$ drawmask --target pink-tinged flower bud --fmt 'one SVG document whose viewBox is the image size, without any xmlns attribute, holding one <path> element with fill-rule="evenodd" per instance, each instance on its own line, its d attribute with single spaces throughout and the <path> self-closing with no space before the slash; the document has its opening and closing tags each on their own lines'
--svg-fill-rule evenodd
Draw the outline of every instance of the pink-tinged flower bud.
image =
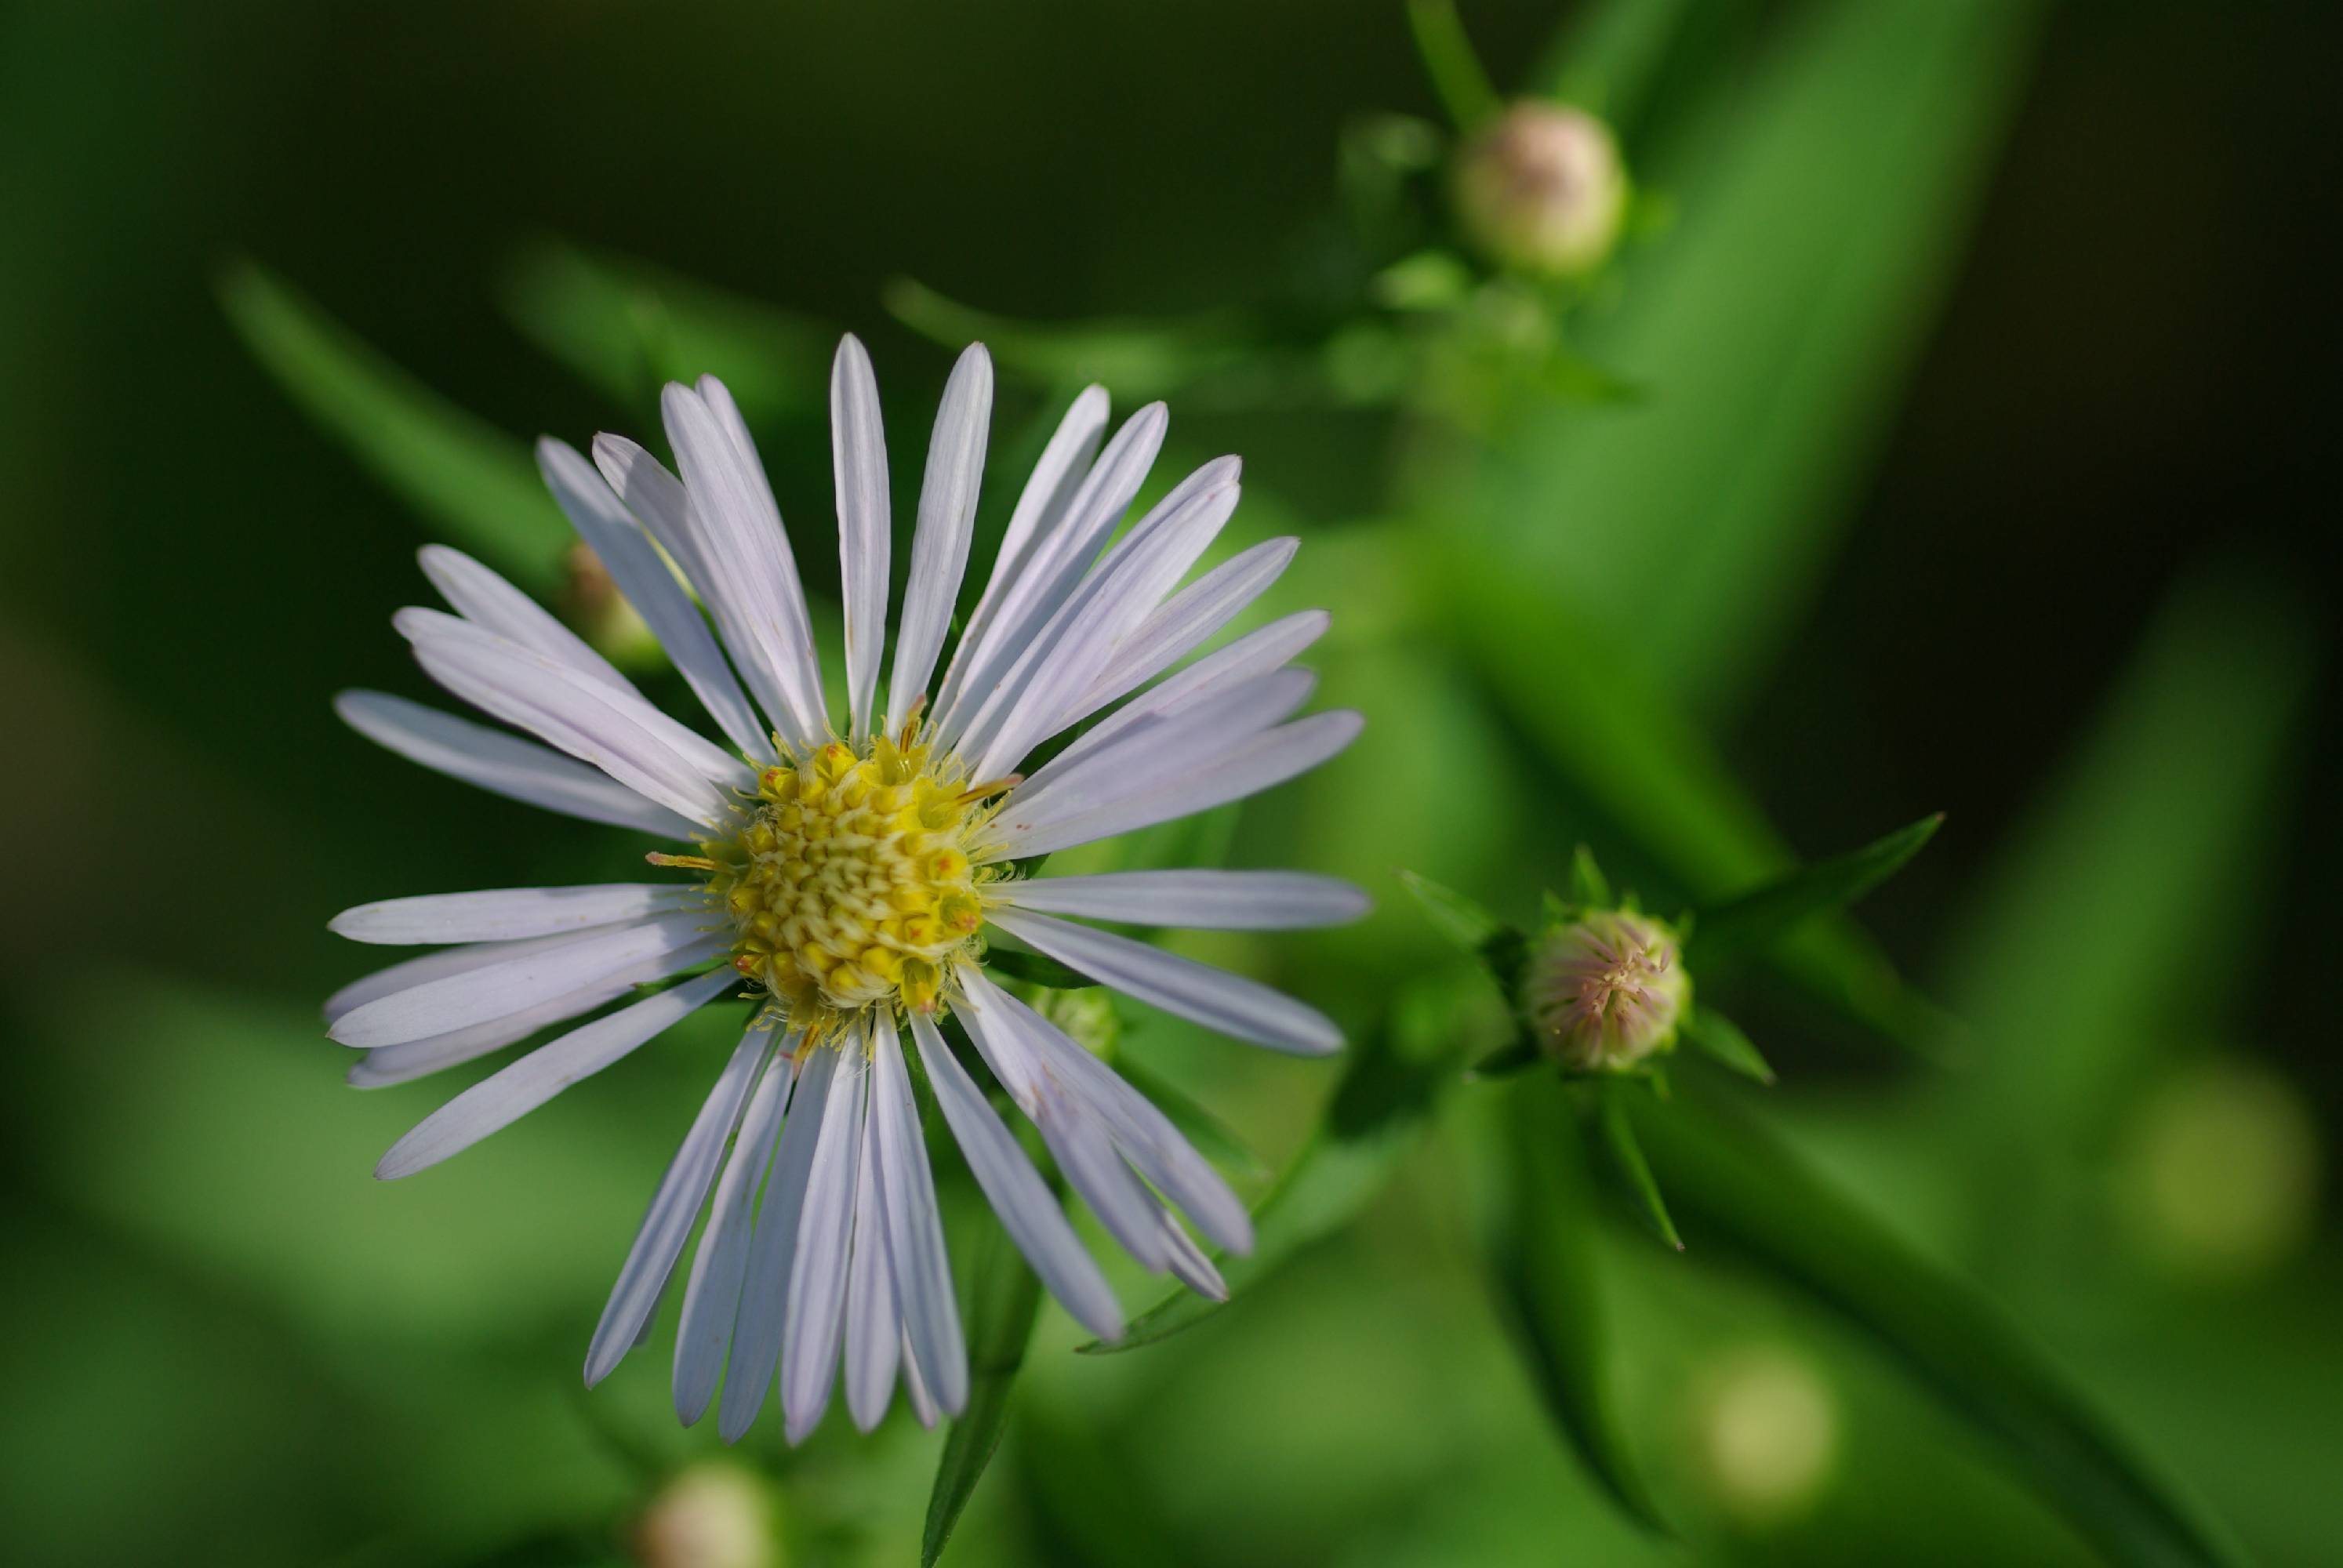
<svg viewBox="0 0 2343 1568">
<path fill-rule="evenodd" d="M 1579 110 L 1539 101 L 1515 104 L 1466 146 L 1456 166 L 1455 198 L 1461 220 L 1472 241 L 1495 262 L 1519 271 L 1555 277 L 1573 277 L 1590 272 L 1610 254 L 1623 226 L 1628 185 L 1615 141 L 1604 123 Z"/>
<path fill-rule="evenodd" d="M 766 1488 L 756 1476 L 735 1465 L 718 1462 L 695 1466 L 676 1476 L 638 1520 L 631 1536 L 636 1557 L 648 1568 L 779 1568 L 781 1554 L 775 1543 L 773 1508 Z"/>
<path fill-rule="evenodd" d="M 1577 1071 L 1624 1070 L 1674 1045 L 1692 988 L 1680 962 L 1675 934 L 1662 921 L 1624 910 L 1589 911 L 1574 920 L 1552 927 L 1535 940 L 1524 979 L 1523 1010 L 1544 1047 L 1564 1067 Z"/>
</svg>

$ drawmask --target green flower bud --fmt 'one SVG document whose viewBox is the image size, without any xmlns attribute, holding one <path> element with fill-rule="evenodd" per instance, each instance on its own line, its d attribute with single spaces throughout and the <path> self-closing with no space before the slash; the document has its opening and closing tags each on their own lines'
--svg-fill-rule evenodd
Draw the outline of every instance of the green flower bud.
<svg viewBox="0 0 2343 1568">
<path fill-rule="evenodd" d="M 1664 922 L 1627 910 L 1582 911 L 1550 927 L 1533 942 L 1523 975 L 1523 1013 L 1544 1050 L 1568 1070 L 1624 1071 L 1674 1046 L 1692 995 L 1691 982 L 1679 961 L 1676 934 Z"/>
<path fill-rule="evenodd" d="M 1457 165 L 1453 192 L 1461 222 L 1473 242 L 1500 266 L 1550 277 L 1575 277 L 1592 271 L 1609 256 L 1622 229 L 1629 186 L 1614 138 L 1604 122 L 1576 109 L 1544 102 L 1523 102 L 1512 106 L 1463 148 Z"/>
</svg>

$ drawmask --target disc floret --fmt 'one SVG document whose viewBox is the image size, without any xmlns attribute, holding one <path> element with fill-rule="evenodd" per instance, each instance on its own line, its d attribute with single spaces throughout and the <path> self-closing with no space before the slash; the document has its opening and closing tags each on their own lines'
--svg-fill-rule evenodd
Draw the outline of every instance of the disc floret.
<svg viewBox="0 0 2343 1568">
<path fill-rule="evenodd" d="M 877 736 L 859 748 L 835 740 L 802 759 L 789 757 L 762 771 L 739 832 L 703 843 L 709 892 L 737 930 L 730 962 L 740 974 L 762 984 L 789 1024 L 814 1038 L 826 1035 L 868 1007 L 890 1003 L 907 1011 L 935 1013 L 955 964 L 974 958 L 985 918 L 981 885 L 990 875 L 970 853 L 992 810 L 985 801 L 1006 783 L 968 788 L 962 766 L 908 729 L 901 737 Z"/>
</svg>

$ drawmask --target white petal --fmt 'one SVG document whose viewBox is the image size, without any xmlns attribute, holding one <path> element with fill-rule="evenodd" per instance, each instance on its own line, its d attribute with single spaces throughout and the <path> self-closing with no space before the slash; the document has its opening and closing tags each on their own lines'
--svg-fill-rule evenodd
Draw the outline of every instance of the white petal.
<svg viewBox="0 0 2343 1568">
<path fill-rule="evenodd" d="M 770 1027 L 753 1027 L 746 1032 L 686 1134 L 652 1199 L 591 1340 L 583 1376 L 589 1388 L 609 1374 L 646 1327 L 714 1181 L 727 1143 L 738 1128 L 744 1107 L 769 1054 L 772 1038 Z"/>
<path fill-rule="evenodd" d="M 1322 636 L 1332 621 L 1324 610 L 1306 610 L 1281 618 L 1239 638 L 1128 702 L 1080 736 L 1029 781 L 1029 789 L 1039 785 L 1050 769 L 1062 769 L 1141 721 L 1167 717 L 1282 668 Z"/>
<path fill-rule="evenodd" d="M 1156 1215 L 1156 1202 L 1115 1150 L 1108 1130 L 1087 1101 L 1070 1091 L 1042 1063 L 1031 1030 L 1033 1015 L 978 974 L 965 974 L 961 1015 L 980 1054 L 1041 1133 L 1062 1174 L 1118 1242 L 1151 1272 L 1163 1273 L 1169 1266 L 1168 1246 Z"/>
<path fill-rule="evenodd" d="M 1297 711 L 1313 691 L 1317 678 L 1309 670 L 1291 668 L 1274 672 L 1164 717 L 1133 727 L 1112 742 L 1062 768 L 1054 760 L 1008 795 L 992 826 L 997 832 L 1012 834 L 1043 829 L 1073 815 L 1109 806 L 1131 796 L 1169 787 L 1184 779 L 1212 772 L 1220 758 L 1237 749 Z"/>
<path fill-rule="evenodd" d="M 657 917 L 638 925 L 599 929 L 585 936 L 540 948 L 532 943 L 458 971 L 444 973 L 354 1007 L 333 1020 L 328 1035 L 338 1042 L 362 1049 L 415 1040 L 498 1019 L 589 986 L 618 970 L 671 956 L 679 969 L 724 946 L 722 938 L 709 935 L 705 913 L 690 911 Z"/>
<path fill-rule="evenodd" d="M 1357 736 L 1364 721 L 1353 710 L 1337 710 L 1312 716 L 1260 734 L 1232 750 L 1214 755 L 1211 767 L 1116 800 L 1111 804 L 1056 820 L 1045 828 L 998 835 L 990 852 L 1000 858 L 1021 858 L 1082 844 L 1185 816 L 1251 796 L 1316 767 L 1347 747 Z"/>
<path fill-rule="evenodd" d="M 693 822 L 712 825 L 730 814 L 731 803 L 724 789 L 746 787 L 755 777 L 747 768 L 648 704 L 601 685 L 459 619 L 413 608 L 399 611 L 393 623 L 410 641 L 425 671 L 449 691 L 493 716 L 533 733 Z"/>
<path fill-rule="evenodd" d="M 1121 642 L 1089 691 L 1057 719 L 1053 732 L 1076 723 L 1160 674 L 1219 631 L 1277 580 L 1299 549 L 1296 538 L 1279 538 L 1258 545 L 1223 563 L 1162 604 L 1141 625 Z"/>
<path fill-rule="evenodd" d="M 1213 1301 L 1226 1302 L 1230 1293 L 1218 1270 L 1172 1214 L 1166 1211 L 1161 1215 L 1170 1246 L 1171 1272 L 1191 1290 Z"/>
<path fill-rule="evenodd" d="M 748 1431 L 773 1386 L 788 1318 L 788 1294 L 809 1179 L 841 1057 L 836 1049 L 800 1047 L 798 1085 L 760 1204 L 725 1380 L 719 1415 L 719 1432 L 726 1442 L 735 1442 Z"/>
<path fill-rule="evenodd" d="M 595 926 L 630 921 L 679 908 L 692 897 L 692 890 L 672 884 L 619 883 L 566 887 L 490 890 L 417 897 L 368 903 L 343 912 L 329 922 L 329 930 L 349 940 L 376 944 L 441 944 L 510 940 L 579 930 Z"/>
<path fill-rule="evenodd" d="M 676 965 L 673 957 L 664 957 L 598 977 L 593 983 L 528 1009 L 465 1029 L 368 1050 L 355 1062 L 347 1076 L 353 1087 L 370 1089 L 407 1082 L 501 1050 L 545 1028 L 590 1011 L 641 985 L 662 978 Z"/>
<path fill-rule="evenodd" d="M 920 1369 L 917 1356 L 910 1343 L 908 1328 L 901 1332 L 901 1362 L 906 1396 L 917 1420 L 923 1428 L 932 1430 L 937 1423 L 940 1411 L 932 1394 L 927 1387 Z"/>
<path fill-rule="evenodd" d="M 993 377 L 990 358 L 980 343 L 963 351 L 947 384 L 932 433 L 919 507 L 918 520 L 890 681 L 887 730 L 896 734 L 910 719 L 913 701 L 926 693 L 964 575 L 984 465 Z"/>
<path fill-rule="evenodd" d="M 868 1136 L 874 1136 L 896 1302 L 927 1383 L 945 1412 L 957 1415 L 964 1406 L 969 1390 L 965 1344 L 958 1316 L 945 1240 L 919 1119 L 899 1037 L 891 1027 L 880 1031 L 874 1049 Z"/>
<path fill-rule="evenodd" d="M 939 717 L 956 711 L 961 689 L 1001 601 L 1030 556 L 1032 540 L 1054 530 L 1063 519 L 1098 450 L 1105 430 L 1109 404 L 1105 389 L 1093 384 L 1076 397 L 1062 418 L 1025 485 L 996 555 L 985 588 L 962 633 L 930 712 Z"/>
<path fill-rule="evenodd" d="M 1104 1341 L 1120 1340 L 1125 1326 L 1120 1306 L 1095 1261 L 1089 1256 L 1049 1188 L 930 1021 L 913 1014 L 911 1025 L 936 1101 L 979 1185 L 1010 1236 L 1051 1292 L 1080 1322 Z"/>
<path fill-rule="evenodd" d="M 702 617 L 640 526 L 590 463 L 570 447 L 548 438 L 539 441 L 537 451 L 539 468 L 558 503 L 607 570 L 627 602 L 639 613 L 723 733 L 740 752 L 765 761 L 772 756 L 771 745 Z"/>
<path fill-rule="evenodd" d="M 674 1024 L 738 980 L 729 970 L 720 970 L 679 984 L 561 1037 L 457 1096 L 395 1144 L 377 1166 L 376 1176 L 387 1181 L 408 1175 L 444 1160 L 508 1125 L 568 1087 L 604 1069 Z"/>
<path fill-rule="evenodd" d="M 867 1094 L 855 1193 L 844 1317 L 845 1386 L 849 1412 L 859 1432 L 869 1432 L 878 1425 L 890 1403 L 902 1346 L 903 1331 L 890 1262 L 883 1196 L 876 1166 L 880 1156 Z"/>
<path fill-rule="evenodd" d="M 842 339 L 834 359 L 830 393 L 834 480 L 838 510 L 850 734 L 857 742 L 869 735 L 876 707 L 876 690 L 885 638 L 890 568 L 890 498 L 884 439 L 878 393 L 869 357 L 859 339 L 850 334 Z"/>
<path fill-rule="evenodd" d="M 1237 1253 L 1249 1253 L 1254 1241 L 1251 1216 L 1223 1179 L 1158 1109 L 1104 1063 L 1014 997 L 1003 996 L 997 1005 L 1011 1015 L 1034 1060 L 1049 1076 L 1081 1101 L 1112 1139 L 1120 1153 L 1162 1192 L 1179 1204 L 1215 1242 Z"/>
<path fill-rule="evenodd" d="M 1373 906 L 1365 894 L 1351 884 L 1331 877 L 1288 871 L 1146 870 L 994 884 L 986 896 L 1018 908 L 1143 926 L 1229 930 L 1302 929 L 1342 924 L 1363 918 Z"/>
<path fill-rule="evenodd" d="M 708 1221 L 687 1282 L 676 1342 L 673 1382 L 674 1403 L 682 1424 L 695 1424 L 709 1404 L 740 1307 L 742 1282 L 748 1267 L 752 1227 L 752 1201 L 769 1167 L 798 1067 L 788 1053 L 797 1048 L 799 1036 L 785 1036 L 757 1086 L 716 1189 Z"/>
<path fill-rule="evenodd" d="M 974 771 L 980 779 L 1004 776 L 1041 739 L 1063 727 L 1058 721 L 1099 678 L 1115 648 L 1140 626 L 1208 548 L 1238 505 L 1237 460 L 1227 458 L 1201 469 L 1137 526 L 1084 578 L 997 689 L 991 703 L 970 725 L 960 742 L 962 751 L 982 753 Z"/>
<path fill-rule="evenodd" d="M 1167 423 L 1161 404 L 1153 404 L 1136 414 L 1111 439 L 1054 528 L 1037 535 L 1015 578 L 1007 586 L 992 618 L 970 655 L 952 707 L 939 715 L 939 733 L 948 745 L 957 741 L 963 727 L 989 705 L 1020 658 L 1068 598 L 1126 511 L 1161 446 Z"/>
<path fill-rule="evenodd" d="M 370 972 L 333 993 L 323 1005 L 324 1019 L 330 1024 L 362 1005 L 433 980 L 464 973 L 527 954 L 546 952 L 588 940 L 597 933 L 582 932 L 504 943 L 482 943 L 426 954 Z"/>
<path fill-rule="evenodd" d="M 1321 1012 L 1265 985 L 1132 940 L 1044 916 L 995 910 L 992 923 L 1036 949 L 1130 996 L 1232 1037 L 1300 1054 L 1326 1054 L 1341 1050 L 1341 1030 Z"/>
<path fill-rule="evenodd" d="M 634 685 L 581 638 L 499 575 L 471 558 L 443 544 L 423 546 L 418 559 L 427 578 L 459 615 L 477 625 L 629 695 L 640 696 Z"/>
<path fill-rule="evenodd" d="M 498 795 L 576 818 L 639 830 L 667 839 L 689 839 L 701 830 L 691 819 L 655 803 L 594 769 L 533 743 L 388 694 L 353 689 L 337 695 L 334 707 L 344 721 L 367 738 L 415 762 Z"/>
<path fill-rule="evenodd" d="M 703 596 L 725 606 L 720 617 L 735 660 L 762 672 L 761 689 L 775 695 L 779 711 L 767 709 L 776 727 L 797 747 L 811 747 L 827 729 L 810 625 L 783 524 L 745 428 L 739 426 L 728 397 L 711 402 L 704 381 L 700 392 L 672 383 L 663 391 L 662 411 L 686 486 L 710 578 L 698 580 Z"/>
<path fill-rule="evenodd" d="M 839 1365 L 852 1218 L 859 1174 L 868 1070 L 856 1040 L 843 1046 L 840 1075 L 830 1097 L 806 1189 L 789 1291 L 780 1382 L 787 1440 L 796 1444 L 813 1430 L 827 1409 Z"/>
</svg>

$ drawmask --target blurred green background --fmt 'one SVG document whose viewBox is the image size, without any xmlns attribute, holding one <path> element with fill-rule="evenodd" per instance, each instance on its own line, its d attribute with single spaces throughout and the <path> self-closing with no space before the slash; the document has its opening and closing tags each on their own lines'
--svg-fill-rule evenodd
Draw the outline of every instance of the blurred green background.
<svg viewBox="0 0 2343 1568">
<path fill-rule="evenodd" d="M 650 433 L 659 378 L 715 368 L 749 407 L 818 592 L 830 515 L 820 383 L 837 330 L 871 344 L 905 496 L 966 306 L 1002 364 L 990 506 L 1033 425 L 1088 375 L 1173 407 L 1167 472 L 1239 450 L 1248 491 L 1231 544 L 1296 530 L 1306 546 L 1276 605 L 1332 608 L 1323 695 L 1368 713 L 1368 737 L 1339 763 L 1247 809 L 1231 858 L 1354 876 L 1382 907 L 1351 930 L 1195 950 L 1271 977 L 1370 1035 L 1394 1010 L 1473 986 L 1396 886 L 1405 865 L 1527 920 L 1581 839 L 1664 910 L 1944 809 L 1946 829 L 1859 916 L 1716 990 L 1783 1073 L 1770 1091 L 1711 1083 L 1926 1261 L 1979 1283 L 2157 1476 L 2258 1562 L 2315 1564 L 2343 1554 L 2343 1350 L 2331 1159 L 2343 1099 L 2325 977 L 2343 937 L 2338 887 L 2331 275 L 2309 240 L 2337 173 L 2332 11 L 1934 0 L 1468 5 L 1463 21 L 1502 91 L 1565 93 L 1612 116 L 1639 190 L 1634 233 L 1584 288 L 1511 290 L 1449 243 L 1441 110 L 1400 7 L 1339 0 L 1102 6 L 149 4 L 16 3 L 0 14 L 0 344 L 2 820 L 0 1555 L 15 1563 L 560 1563 L 658 1559 L 660 1508 L 757 1503 L 789 1562 L 912 1561 L 941 1442 L 900 1415 L 869 1441 L 834 1422 L 792 1458 L 769 1418 L 732 1456 L 668 1413 L 666 1333 L 589 1398 L 577 1363 L 646 1197 L 724 1046 L 686 1030 L 427 1178 L 379 1186 L 371 1161 L 452 1085 L 350 1091 L 316 1001 L 368 963 L 323 922 L 372 898 L 611 875 L 624 845 L 412 769 L 340 729 L 327 699 L 346 685 L 427 694 L 386 618 L 424 594 L 413 548 L 452 536 L 558 590 L 525 491 L 498 517 L 519 436 Z M 949 1549 L 949 1563 L 2083 1562 L 2116 1554 L 2043 1458 L 1963 1420 L 1964 1404 L 1688 1214 L 1681 1258 L 1607 1218 L 1596 1244 L 1620 1428 L 1674 1536 L 1639 1530 L 1583 1473 L 1521 1375 L 1463 1221 L 1485 1177 L 1494 1085 L 1444 1094 L 1349 1222 L 1178 1340 L 1101 1358 L 1046 1308 L 1005 1444 Z M 1339 1075 L 1133 1015 L 1129 1053 L 1223 1116 L 1259 1154 L 1249 1193 L 1303 1146 Z M 393 417 L 322 428 L 298 297 L 477 421 L 477 475 L 435 495 Z"/>
</svg>

